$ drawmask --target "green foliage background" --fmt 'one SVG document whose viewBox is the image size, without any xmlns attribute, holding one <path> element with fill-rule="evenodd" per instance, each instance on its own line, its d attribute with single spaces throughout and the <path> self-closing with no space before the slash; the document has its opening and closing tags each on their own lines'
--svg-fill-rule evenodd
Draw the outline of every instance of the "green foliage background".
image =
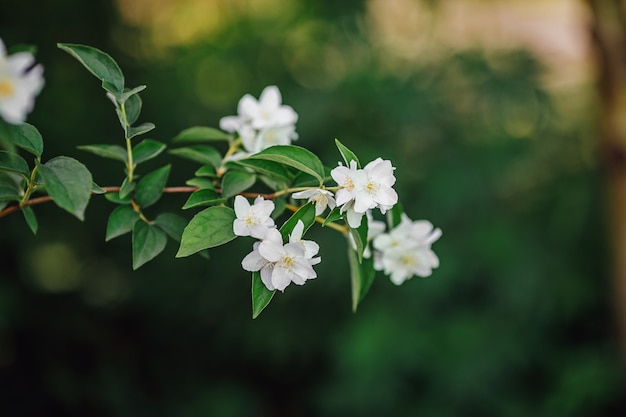
<svg viewBox="0 0 626 417">
<path fill-rule="evenodd" d="M 99 185 L 118 185 L 125 174 L 96 157 L 76 149 L 79 144 L 122 143 L 122 134 L 111 105 L 96 82 L 81 66 L 55 47 L 57 42 L 87 43 L 108 52 L 120 63 L 131 85 L 145 84 L 143 119 L 158 126 L 149 136 L 166 142 L 188 125 L 217 125 L 220 117 L 235 113 L 237 100 L 246 92 L 257 96 L 265 85 L 278 84 L 285 99 L 300 115 L 298 144 L 316 152 L 328 166 L 341 159 L 333 144 L 336 136 L 366 161 L 381 155 L 395 162 L 398 194 L 412 219 L 426 218 L 444 230 L 443 238 L 433 246 L 442 264 L 428 280 L 414 279 L 397 288 L 380 274 L 356 315 L 351 310 L 346 244 L 333 231 L 313 229 L 308 236 L 320 243 L 323 262 L 316 268 L 319 279 L 277 295 L 258 320 L 250 320 L 250 276 L 238 265 L 253 243 L 244 237 L 211 252 L 210 262 L 197 256 L 175 260 L 176 247 L 167 247 L 165 254 L 132 273 L 129 236 L 104 243 L 105 223 L 113 204 L 93 196 L 84 224 L 52 205 L 35 207 L 40 225 L 38 237 L 32 236 L 18 214 L 0 220 L 0 406 L 3 415 L 126 416 L 154 415 L 191 416 L 408 416 L 581 416 L 626 414 L 611 304 L 601 171 L 594 152 L 596 124 L 586 88 L 553 97 L 541 84 L 542 67 L 528 51 L 460 50 L 409 65 L 409 70 L 390 71 L 362 31 L 363 2 L 301 1 L 298 14 L 274 21 L 258 21 L 244 13 L 208 40 L 169 49 L 164 54 L 128 53 L 140 43 L 138 29 L 124 25 L 110 1 L 48 0 L 35 1 L 7 0 L 0 3 L 0 35 L 6 44 L 27 43 L 38 45 L 37 60 L 45 66 L 46 85 L 29 120 L 39 128 L 46 142 L 45 156 L 70 155 L 88 165 Z M 366 56 L 332 72 L 322 52 L 330 44 L 345 57 Z M 173 156 L 170 185 L 182 185 L 196 168 Z M 166 196 L 164 204 L 175 211 L 187 196 Z M 293 32 L 310 28 L 305 42 L 294 46 Z"/>
</svg>

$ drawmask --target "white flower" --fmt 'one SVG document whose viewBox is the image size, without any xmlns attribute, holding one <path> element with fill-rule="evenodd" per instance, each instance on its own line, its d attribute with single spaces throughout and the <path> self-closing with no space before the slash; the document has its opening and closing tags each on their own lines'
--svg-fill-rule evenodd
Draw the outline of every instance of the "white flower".
<svg viewBox="0 0 626 417">
<path fill-rule="evenodd" d="M 439 267 L 439 259 L 432 250 L 431 245 L 443 234 L 439 228 L 435 229 L 431 223 L 425 220 L 413 221 L 404 213 L 400 223 L 388 233 L 382 233 L 374 238 L 373 245 L 376 250 L 375 257 L 375 269 L 384 271 L 391 279 L 394 284 L 399 285 L 414 275 L 425 277 L 431 275 L 433 268 Z"/>
<path fill-rule="evenodd" d="M 397 193 L 392 187 L 396 180 L 393 174 L 394 168 L 390 161 L 379 158 L 369 163 L 362 169 L 358 169 L 355 161 L 350 161 L 350 167 L 345 167 L 341 163 L 331 171 L 331 176 L 339 186 L 336 196 L 336 202 L 341 208 L 340 213 L 346 213 L 346 219 L 350 227 L 355 228 L 359 226 L 363 215 L 367 211 L 378 207 L 383 214 L 397 203 L 398 199 Z"/>
<path fill-rule="evenodd" d="M 236 236 L 251 236 L 259 239 L 263 238 L 268 229 L 274 227 L 274 221 L 270 216 L 274 208 L 274 203 L 270 200 L 265 200 L 260 196 L 256 198 L 252 207 L 246 198 L 239 195 L 235 197 L 234 206 L 235 213 L 237 217 L 233 223 L 233 230 Z"/>
<path fill-rule="evenodd" d="M 248 93 L 239 101 L 238 108 L 239 115 L 245 122 L 250 121 L 251 126 L 255 129 L 259 130 L 271 127 L 288 125 L 297 123 L 298 116 L 293 109 L 289 106 L 281 104 L 282 100 L 279 89 L 275 86 L 268 86 L 262 92 L 258 101 Z"/>
<path fill-rule="evenodd" d="M 312 265 L 319 262 L 319 258 L 308 258 L 305 254 L 305 245 L 300 241 L 283 244 L 282 237 L 276 228 L 268 230 L 263 240 L 255 244 L 251 253 L 246 256 L 242 262 L 242 267 L 249 271 L 260 271 L 262 281 L 269 290 L 278 290 L 283 291 L 292 282 L 297 285 L 303 285 L 306 280 L 316 278 L 316 274 Z"/>
<path fill-rule="evenodd" d="M 313 265 L 317 264 L 321 261 L 321 257 L 314 258 L 319 251 L 319 246 L 316 242 L 308 240 L 303 240 L 302 237 L 304 230 L 304 225 L 302 221 L 298 220 L 289 237 L 289 243 L 299 243 L 303 245 L 304 249 L 304 254 L 305 258 L 309 260 L 310 264 Z"/>
<path fill-rule="evenodd" d="M 256 153 L 271 146 L 278 145 L 289 145 L 292 141 L 298 138 L 294 125 L 280 126 L 276 126 L 264 129 L 258 132 L 248 125 L 240 127 L 239 133 L 244 147 L 249 153 Z"/>
<path fill-rule="evenodd" d="M 26 115 L 31 111 L 34 105 L 34 98 L 39 93 L 42 88 L 44 83 L 43 76 L 43 67 L 40 65 L 33 66 L 34 62 L 34 58 L 33 54 L 26 52 L 22 52 L 7 56 L 5 46 L 0 38 L 0 116 L 9 123 L 16 124 L 21 123 L 26 119 Z"/>
<path fill-rule="evenodd" d="M 329 207 L 331 211 L 336 205 L 333 193 L 327 190 L 319 188 L 315 189 L 311 189 L 298 192 L 292 194 L 292 197 L 296 199 L 304 199 L 306 198 L 308 202 L 314 202 L 316 211 L 315 210 L 316 216 L 320 215 Z"/>
</svg>

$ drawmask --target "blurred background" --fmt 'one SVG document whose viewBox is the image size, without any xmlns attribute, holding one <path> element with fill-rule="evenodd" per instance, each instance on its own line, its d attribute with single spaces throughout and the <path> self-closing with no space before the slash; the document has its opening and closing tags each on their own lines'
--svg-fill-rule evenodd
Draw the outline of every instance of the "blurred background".
<svg viewBox="0 0 626 417">
<path fill-rule="evenodd" d="M 98 185 L 119 185 L 124 175 L 119 166 L 76 149 L 80 144 L 122 144 L 122 133 L 112 107 L 96 79 L 56 46 L 57 42 L 85 43 L 106 51 L 120 63 L 130 86 L 146 84 L 141 121 L 157 123 L 150 137 L 167 143 L 178 131 L 193 125 L 217 126 L 222 116 L 235 114 L 238 99 L 247 92 L 257 97 L 266 85 L 279 85 L 285 102 L 299 113 L 297 144 L 316 152 L 329 167 L 339 159 L 333 140 L 337 137 L 366 161 L 382 156 L 396 165 L 397 191 L 410 218 L 430 220 L 444 232 L 433 248 L 442 264 L 429 279 L 412 279 L 399 288 L 379 274 L 357 314 L 352 314 L 345 242 L 331 231 L 315 229 L 307 236 L 320 243 L 323 262 L 316 268 L 319 279 L 277 295 L 258 320 L 251 320 L 250 277 L 239 265 L 253 242 L 242 238 L 213 251 L 210 262 L 196 256 L 175 260 L 176 247 L 170 243 L 164 254 L 133 273 L 129 235 L 104 243 L 106 218 L 114 206 L 101 197 L 93 197 L 84 224 L 51 204 L 35 207 L 40 229 L 34 238 L 18 213 L 0 220 L 0 414 L 8 416 L 388 416 L 626 416 L 622 331 L 626 300 L 621 229 L 626 213 L 621 134 L 620 88 L 621 55 L 611 60 L 613 46 L 622 54 L 623 10 L 619 1 L 531 0 L 342 0 L 1 0 L 0 36 L 8 47 L 22 42 L 38 46 L 37 59 L 45 68 L 46 84 L 29 119 L 45 136 L 44 160 L 68 154 L 88 165 Z M 173 156 L 163 154 L 152 167 L 174 163 L 169 185 L 183 185 L 197 167 Z M 157 210 L 179 210 L 187 197 L 172 195 L 162 199 Z"/>
</svg>

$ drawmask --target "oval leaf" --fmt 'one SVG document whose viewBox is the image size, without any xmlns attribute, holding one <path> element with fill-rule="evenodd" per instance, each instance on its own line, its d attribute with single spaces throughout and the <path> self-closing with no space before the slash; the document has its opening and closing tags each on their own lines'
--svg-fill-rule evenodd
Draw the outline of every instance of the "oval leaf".
<svg viewBox="0 0 626 417">
<path fill-rule="evenodd" d="M 39 157 L 40 157 L 43 151 L 43 139 L 36 127 L 27 123 L 22 123 L 22 124 L 14 126 L 11 138 L 15 145 Z"/>
<path fill-rule="evenodd" d="M 280 231 L 284 241 L 288 241 L 289 235 L 300 219 L 304 223 L 304 228 L 303 235 L 312 226 L 315 221 L 315 207 L 314 203 L 306 203 L 301 207 L 281 226 Z"/>
<path fill-rule="evenodd" d="M 166 147 L 164 143 L 154 140 L 150 139 L 146 139 L 133 147 L 132 151 L 133 155 L 133 161 L 136 165 L 154 158 L 164 151 Z"/>
<path fill-rule="evenodd" d="M 348 257 L 350 269 L 351 281 L 352 303 L 352 308 L 355 313 L 359 303 L 364 297 L 374 281 L 375 274 L 373 258 L 364 258 L 360 263 L 359 257 L 356 251 L 354 251 L 349 242 L 348 249 Z"/>
<path fill-rule="evenodd" d="M 167 241 L 167 237 L 164 231 L 157 227 L 146 223 L 143 221 L 137 221 L 134 225 L 132 235 L 132 243 L 133 269 L 135 270 L 154 258 L 165 249 Z"/>
<path fill-rule="evenodd" d="M 89 71 L 95 76 L 102 81 L 103 88 L 112 93 L 123 94 L 124 86 L 124 76 L 119 66 L 111 56 L 96 48 L 85 45 L 65 43 L 58 43 L 57 46 L 61 49 L 67 52 L 74 57 Z"/>
<path fill-rule="evenodd" d="M 250 159 L 260 159 L 278 162 L 282 164 L 287 165 L 313 176 L 322 184 L 325 176 L 324 166 L 317 156 L 305 148 L 291 145 L 277 145 L 265 149 L 262 151 L 247 158 Z"/>
<path fill-rule="evenodd" d="M 21 157 L 17 154 L 5 151 L 0 151 L 0 170 L 8 171 L 12 172 L 16 172 L 28 178 L 30 174 L 30 170 L 27 162 Z"/>
<path fill-rule="evenodd" d="M 60 156 L 52 159 L 43 165 L 39 165 L 39 172 L 45 183 L 46 190 L 50 196 L 57 205 L 75 216 L 80 220 L 84 220 L 84 212 L 91 196 L 92 176 L 88 169 L 81 163 L 72 158 L 64 156 Z"/>
<path fill-rule="evenodd" d="M 233 223 L 236 217 L 234 210 L 230 208 L 221 206 L 214 206 L 203 210 L 194 216 L 184 230 L 182 237 L 181 244 L 176 257 L 184 257 L 195 253 L 203 249 L 214 247 L 224 244 L 232 240 L 236 237 L 233 231 Z"/>
<path fill-rule="evenodd" d="M 141 178 L 136 187 L 135 194 L 135 199 L 138 205 L 143 208 L 151 205 L 158 201 L 162 194 L 168 179 L 171 167 L 171 165 L 169 164 L 148 174 Z"/>
<path fill-rule="evenodd" d="M 138 213 L 129 205 L 123 205 L 115 208 L 109 216 L 106 230 L 105 241 L 108 241 L 114 238 L 125 234 L 132 231 L 135 223 L 140 218 Z"/>
<path fill-rule="evenodd" d="M 78 149 L 83 150 L 102 157 L 117 160 L 126 164 L 127 160 L 127 153 L 125 149 L 118 145 L 99 144 L 97 145 L 90 145 L 78 146 Z"/>
<path fill-rule="evenodd" d="M 190 146 L 169 150 L 169 153 L 203 164 L 209 164 L 216 168 L 218 168 L 221 164 L 222 158 L 220 153 L 214 147 L 203 145 L 196 145 L 194 146 Z"/>
<path fill-rule="evenodd" d="M 172 139 L 172 142 L 195 142 L 216 141 L 220 141 L 229 140 L 230 136 L 226 133 L 214 128 L 201 126 L 194 126 L 186 129 L 182 131 Z"/>
<path fill-rule="evenodd" d="M 270 291 L 261 280 L 260 273 L 257 271 L 252 273 L 252 284 L 251 288 L 252 302 L 252 315 L 253 319 L 257 318 L 263 310 L 269 303 L 277 290 Z"/>
<path fill-rule="evenodd" d="M 206 206 L 219 204 L 223 203 L 227 200 L 221 197 L 215 190 L 211 189 L 199 189 L 191 194 L 185 203 L 182 208 L 187 209 L 202 206 Z"/>
<path fill-rule="evenodd" d="M 353 160 L 357 163 L 357 168 L 361 169 L 360 163 L 356 155 L 349 149 L 345 146 L 337 139 L 335 139 L 335 143 L 344 160 L 345 164 L 346 162 L 346 166 L 350 166 L 350 161 Z"/>
<path fill-rule="evenodd" d="M 225 199 L 236 195 L 244 191 L 252 186 L 256 181 L 256 175 L 248 172 L 242 171 L 228 171 L 224 176 L 222 182 L 222 195 Z"/>
</svg>

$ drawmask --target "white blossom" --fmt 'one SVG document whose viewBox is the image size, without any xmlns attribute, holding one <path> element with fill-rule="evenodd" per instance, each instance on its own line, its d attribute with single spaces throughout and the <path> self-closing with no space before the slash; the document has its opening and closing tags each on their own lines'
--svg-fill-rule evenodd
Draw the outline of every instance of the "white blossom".
<svg viewBox="0 0 626 417">
<path fill-rule="evenodd" d="M 304 230 L 304 223 L 300 220 L 298 220 L 289 237 L 289 243 L 299 243 L 303 245 L 305 251 L 304 254 L 305 258 L 313 265 L 317 264 L 321 261 L 320 257 L 315 258 L 319 251 L 319 246 L 316 242 L 308 240 L 303 240 L 302 237 Z"/>
<path fill-rule="evenodd" d="M 335 208 L 336 204 L 333 193 L 330 191 L 320 188 L 316 188 L 297 192 L 292 194 L 292 197 L 296 199 L 308 199 L 307 202 L 315 202 L 315 212 L 316 216 L 319 216 L 325 211 L 328 206 L 331 210 Z"/>
<path fill-rule="evenodd" d="M 388 233 L 382 233 L 374 238 L 373 245 L 376 251 L 375 256 L 375 269 L 384 271 L 395 285 L 399 285 L 413 276 L 426 277 L 432 274 L 432 269 L 439 267 L 439 259 L 430 247 L 443 234 L 439 228 L 434 228 L 430 222 L 425 220 L 413 221 L 403 213 L 400 223 Z"/>
<path fill-rule="evenodd" d="M 34 105 L 35 96 L 39 93 L 42 88 L 44 83 L 43 76 L 43 67 L 40 65 L 33 66 L 35 60 L 33 54 L 26 52 L 17 53 L 7 56 L 4 44 L 0 38 L 0 116 L 9 123 L 16 124 L 21 123 L 26 119 L 26 115 L 31 111 Z"/>
<path fill-rule="evenodd" d="M 260 196 L 255 199 L 252 206 L 245 197 L 239 195 L 235 197 L 234 206 L 235 213 L 237 218 L 233 221 L 233 230 L 235 235 L 240 236 L 250 236 L 261 239 L 269 229 L 275 226 L 274 221 L 270 216 L 275 207 L 273 201 L 269 200 L 265 200 Z"/>
</svg>

